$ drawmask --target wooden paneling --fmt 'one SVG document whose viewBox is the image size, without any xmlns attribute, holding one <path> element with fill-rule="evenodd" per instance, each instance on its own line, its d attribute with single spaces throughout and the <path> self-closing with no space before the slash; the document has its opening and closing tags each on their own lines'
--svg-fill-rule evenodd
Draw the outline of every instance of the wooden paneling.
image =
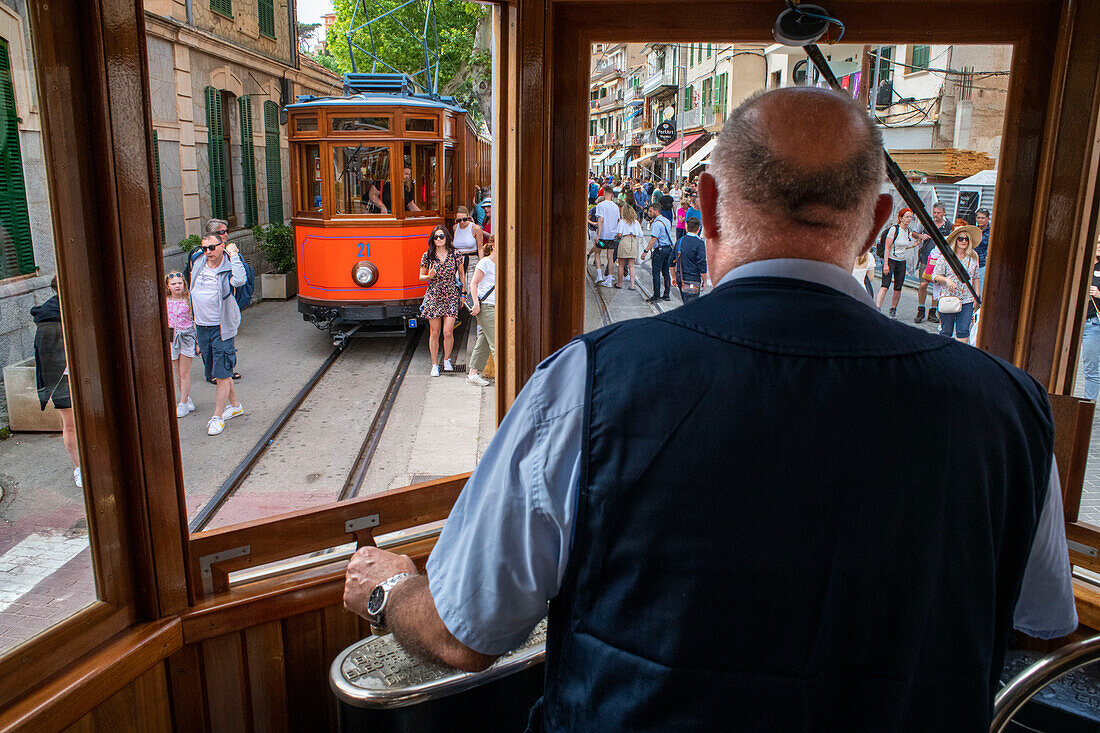
<svg viewBox="0 0 1100 733">
<path fill-rule="evenodd" d="M 201 656 L 199 644 L 190 644 L 175 653 L 168 659 L 169 685 L 171 696 L 173 718 L 176 730 L 180 732 L 203 733 L 207 731 Z"/>
<path fill-rule="evenodd" d="M 283 623 L 283 647 L 287 673 L 286 683 L 289 723 L 291 730 L 304 730 L 318 727 L 322 721 L 328 722 L 330 731 L 335 728 L 332 724 L 335 712 L 327 682 L 328 664 L 324 657 L 324 614 L 320 611 L 314 611 L 286 618 Z"/>
<path fill-rule="evenodd" d="M 1095 403 L 1069 396 L 1052 394 L 1050 398 L 1055 427 L 1055 457 L 1058 468 L 1062 491 L 1065 521 L 1077 522 L 1095 410 Z"/>
<path fill-rule="evenodd" d="M 133 682 L 107 699 L 93 710 L 65 729 L 65 733 L 117 733 L 121 731 L 140 731 L 144 733 L 170 733 L 173 729 L 167 686 L 167 679 L 164 663 L 160 663 Z"/>
<path fill-rule="evenodd" d="M 243 637 L 241 632 L 235 632 L 201 642 L 201 658 L 204 672 L 208 729 L 213 733 L 251 730 L 251 701 L 247 674 L 244 665 Z"/>
<path fill-rule="evenodd" d="M 183 643 L 181 625 L 177 617 L 169 620 L 138 626 L 120 635 L 78 663 L 69 665 L 66 671 L 57 675 L 49 682 L 0 712 L 0 731 L 48 731 L 62 729 L 74 723 L 156 666 L 160 666 L 164 659 L 181 648 Z M 156 686 L 141 687 L 144 696 L 158 698 L 161 694 L 152 691 Z M 143 697 L 140 704 L 152 704 Z M 112 715 L 112 706 L 105 715 Z"/>
<path fill-rule="evenodd" d="M 290 730 L 286 700 L 286 674 L 283 650 L 282 622 L 274 621 L 249 628 L 244 631 L 246 657 L 249 676 L 250 700 L 255 730 L 277 733 Z"/>
</svg>

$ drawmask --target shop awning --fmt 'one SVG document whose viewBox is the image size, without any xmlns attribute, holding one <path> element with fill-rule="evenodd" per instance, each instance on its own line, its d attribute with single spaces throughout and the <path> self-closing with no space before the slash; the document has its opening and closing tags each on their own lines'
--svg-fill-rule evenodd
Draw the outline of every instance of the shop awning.
<svg viewBox="0 0 1100 733">
<path fill-rule="evenodd" d="M 621 164 L 625 155 L 625 151 L 620 149 L 616 154 L 611 157 L 608 163 L 613 164 Z"/>
<path fill-rule="evenodd" d="M 658 153 L 658 157 L 665 158 L 676 158 L 679 156 L 681 147 L 681 140 L 678 136 L 674 141 L 667 146 Z M 699 139 L 703 133 L 695 133 L 693 134 L 685 135 L 682 140 L 683 146 L 685 149 Z"/>
<path fill-rule="evenodd" d="M 696 168 L 707 163 L 710 154 L 716 145 L 717 141 L 717 136 L 708 141 L 680 167 L 680 176 L 687 177 Z"/>
<path fill-rule="evenodd" d="M 659 153 L 653 152 L 648 154 L 641 156 L 630 161 L 627 165 L 628 168 L 632 168 L 654 157 Z"/>
<path fill-rule="evenodd" d="M 599 154 L 591 160 L 591 164 L 597 164 L 601 163 L 613 153 L 614 149 L 609 148 Z"/>
</svg>

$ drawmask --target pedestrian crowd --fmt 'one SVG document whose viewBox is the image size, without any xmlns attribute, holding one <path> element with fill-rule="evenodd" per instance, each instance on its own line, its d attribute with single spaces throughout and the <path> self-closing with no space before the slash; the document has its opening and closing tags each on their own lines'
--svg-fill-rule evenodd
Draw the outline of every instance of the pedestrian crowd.
<svg viewBox="0 0 1100 733">
<path fill-rule="evenodd" d="M 454 329 L 464 307 L 476 319 L 478 334 L 467 371 L 467 382 L 480 387 L 488 386 L 490 382 L 482 373 L 491 355 L 495 355 L 495 262 L 490 217 L 492 202 L 489 187 L 476 187 L 473 212 L 462 206 L 457 207 L 453 230 L 442 224 L 435 226 L 429 234 L 426 250 L 420 261 L 420 281 L 426 283 L 426 289 L 419 314 L 429 322 L 429 351 L 432 377 L 438 377 L 443 372 L 455 372 L 452 354 L 454 343 Z M 438 359 L 442 340 L 442 366 Z M 468 264 L 477 259 L 472 273 Z"/>
<path fill-rule="evenodd" d="M 706 253 L 695 182 L 669 183 L 649 178 L 599 179 L 590 172 L 588 184 L 589 207 L 588 218 L 588 257 L 594 257 L 597 286 L 619 288 L 629 281 L 628 290 L 636 290 L 636 263 L 650 259 L 652 274 L 652 293 L 646 302 L 669 301 L 673 285 L 679 289 L 682 302 L 687 303 L 700 295 L 706 284 Z"/>
</svg>

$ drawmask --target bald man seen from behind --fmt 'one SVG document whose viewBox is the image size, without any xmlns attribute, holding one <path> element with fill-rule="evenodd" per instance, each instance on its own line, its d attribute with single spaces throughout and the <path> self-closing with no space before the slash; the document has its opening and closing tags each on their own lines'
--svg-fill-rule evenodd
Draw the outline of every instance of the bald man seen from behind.
<svg viewBox="0 0 1100 733">
<path fill-rule="evenodd" d="M 386 596 L 385 621 L 406 649 L 466 669 L 481 669 L 523 640 L 549 609 L 545 692 L 532 721 L 550 731 L 813 730 L 988 731 L 992 696 L 1013 629 L 1048 639 L 1076 629 L 1048 400 L 1042 387 L 1025 372 L 968 345 L 892 321 L 880 314 L 850 271 L 889 216 L 880 133 L 851 99 L 822 89 L 792 87 L 749 98 L 728 118 L 699 187 L 712 293 L 656 317 L 622 322 L 576 339 L 541 364 L 515 401 L 456 505 L 422 576 L 405 557 L 366 547 L 348 565 L 346 607 L 365 616 L 369 595 Z M 920 420 L 875 419 L 885 407 L 916 394 L 935 400 L 937 440 L 930 453 Z M 677 398 L 656 406 L 636 398 L 655 383 L 674 388 Z M 647 354 L 646 369 L 636 369 L 640 344 Z"/>
</svg>

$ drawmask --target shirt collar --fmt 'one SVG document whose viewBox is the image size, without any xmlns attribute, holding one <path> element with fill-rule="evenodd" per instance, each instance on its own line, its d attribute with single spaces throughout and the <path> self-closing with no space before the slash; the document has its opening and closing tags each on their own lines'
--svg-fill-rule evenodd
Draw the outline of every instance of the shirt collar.
<svg viewBox="0 0 1100 733">
<path fill-rule="evenodd" d="M 719 281 L 718 286 L 743 278 L 756 277 L 770 277 L 792 279 L 816 283 L 838 291 L 872 307 L 874 303 L 862 284 L 857 282 L 851 273 L 833 264 L 812 260 L 788 258 L 778 258 L 751 262 L 737 267 L 730 271 Z"/>
</svg>

